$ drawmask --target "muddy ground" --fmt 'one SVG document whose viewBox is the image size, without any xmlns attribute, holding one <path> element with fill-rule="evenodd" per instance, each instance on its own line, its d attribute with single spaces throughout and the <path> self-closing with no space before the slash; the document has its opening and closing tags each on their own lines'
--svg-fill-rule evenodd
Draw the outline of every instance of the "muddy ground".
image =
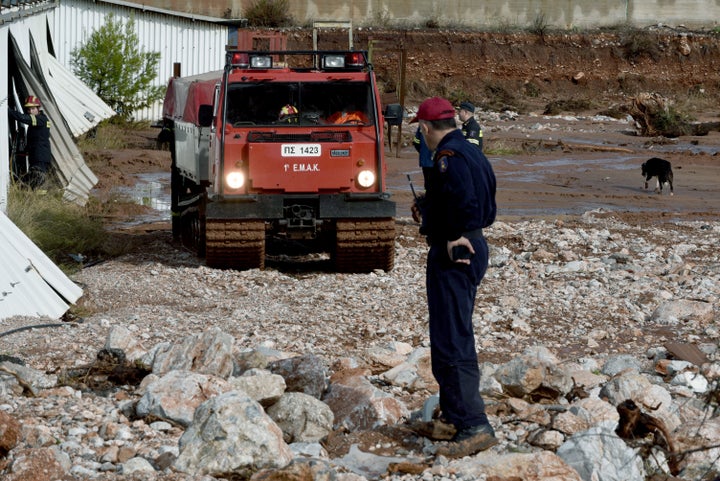
<svg viewBox="0 0 720 481">
<path fill-rule="evenodd" d="M 455 102 L 468 99 L 478 106 L 477 117 L 484 129 L 486 151 L 498 178 L 499 217 L 507 219 L 573 215 L 600 208 L 639 220 L 671 220 L 676 217 L 718 218 L 720 163 L 720 132 L 712 131 L 703 136 L 643 137 L 623 110 L 640 92 L 656 92 L 669 100 L 671 108 L 693 123 L 719 121 L 717 106 L 720 102 L 720 40 L 717 36 L 665 29 L 640 31 L 601 31 L 582 34 L 482 33 L 442 31 L 395 32 L 362 30 L 355 33 L 356 48 L 374 47 L 373 60 L 385 102 L 402 101 L 409 116 L 426 96 L 443 95 Z M 133 185 L 139 173 L 169 172 L 169 152 L 155 150 L 156 128 L 124 132 L 126 149 L 85 150 L 86 161 L 100 180 L 93 194 L 102 199 L 117 199 L 117 185 Z M 407 216 L 412 198 L 407 173 L 418 188 L 422 180 L 410 142 L 413 128 L 405 123 L 398 149 L 396 128 L 390 133 L 386 147 L 388 170 L 387 183 L 398 204 L 398 217 Z M 644 188 L 639 166 L 653 155 L 671 160 L 675 175 L 675 195 L 658 195 Z M 311 48 L 311 30 L 287 31 L 289 48 Z M 320 48 L 341 47 L 346 33 L 322 36 Z M 400 48 L 406 53 L 404 96 L 397 88 L 401 75 Z M 116 221 L 123 212 L 107 214 Z"/>
<path fill-rule="evenodd" d="M 639 223 L 685 219 L 720 219 L 720 156 L 720 132 L 711 132 L 707 136 L 672 139 L 650 139 L 636 135 L 630 122 L 584 115 L 555 117 L 525 115 L 511 121 L 484 122 L 486 152 L 496 172 L 498 184 L 497 198 L 500 220 L 552 218 L 579 215 L 586 211 L 600 209 Z M 147 128 L 124 132 L 131 148 L 87 153 L 86 159 L 99 181 L 91 195 L 104 202 L 103 210 L 109 224 L 141 230 L 169 228 L 169 179 L 170 153 L 165 150 L 157 150 L 155 143 L 156 129 Z M 387 145 L 387 184 L 398 206 L 397 217 L 408 217 L 412 198 L 408 174 L 417 192 L 422 191 L 422 178 L 414 149 L 409 145 L 412 128 L 404 125 L 400 149 L 395 143 L 397 130 L 392 131 L 392 147 Z M 655 179 L 644 189 L 641 164 L 655 155 L 672 161 L 674 173 L 674 196 L 665 185 L 662 195 L 655 193 Z M 155 198 L 149 199 L 146 190 L 149 177 L 162 185 L 153 189 Z M 134 196 L 135 203 L 127 203 Z"/>
</svg>

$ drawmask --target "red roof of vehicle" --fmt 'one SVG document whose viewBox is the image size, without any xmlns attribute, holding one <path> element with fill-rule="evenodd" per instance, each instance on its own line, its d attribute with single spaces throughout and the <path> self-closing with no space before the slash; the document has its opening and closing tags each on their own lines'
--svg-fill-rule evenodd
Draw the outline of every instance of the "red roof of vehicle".
<svg viewBox="0 0 720 481">
<path fill-rule="evenodd" d="M 198 110 L 200 105 L 207 104 L 212 105 L 213 101 L 215 85 L 220 81 L 223 73 L 222 71 L 215 71 L 195 76 L 183 77 L 175 77 L 170 79 L 167 90 L 163 106 L 163 117 L 167 119 L 181 120 L 193 123 L 198 126 Z"/>
</svg>

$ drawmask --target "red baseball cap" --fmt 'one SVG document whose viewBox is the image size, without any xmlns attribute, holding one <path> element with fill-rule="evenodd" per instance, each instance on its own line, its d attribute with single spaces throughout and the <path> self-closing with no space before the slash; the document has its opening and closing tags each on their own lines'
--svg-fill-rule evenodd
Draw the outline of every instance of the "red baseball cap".
<svg viewBox="0 0 720 481">
<path fill-rule="evenodd" d="M 424 101 L 420 106 L 416 116 L 408 123 L 414 123 L 420 120 L 433 121 L 435 120 L 450 119 L 455 117 L 455 110 L 451 103 L 447 99 L 440 97 L 433 97 Z"/>
</svg>

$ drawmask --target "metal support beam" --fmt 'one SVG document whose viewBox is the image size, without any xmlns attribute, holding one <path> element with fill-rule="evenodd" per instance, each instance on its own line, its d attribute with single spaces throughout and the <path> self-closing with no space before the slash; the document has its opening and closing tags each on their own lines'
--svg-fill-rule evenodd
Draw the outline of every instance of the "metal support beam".
<svg viewBox="0 0 720 481">
<path fill-rule="evenodd" d="M 348 49 L 353 51 L 353 36 L 352 21 L 348 20 L 349 21 L 313 21 L 313 50 L 318 50 L 317 39 L 318 41 L 318 29 L 326 29 L 335 28 L 348 29 Z"/>
<path fill-rule="evenodd" d="M 373 56 L 375 52 L 394 52 L 398 54 L 398 75 L 399 79 L 396 86 L 397 98 L 402 110 L 400 111 L 404 112 L 405 94 L 406 90 L 405 86 L 406 72 L 406 51 L 402 39 L 399 43 L 383 40 L 376 40 L 370 39 L 368 42 L 368 56 L 371 63 L 373 62 Z M 399 123 L 396 142 L 396 156 L 399 156 L 399 152 L 402 134 L 402 123 Z M 391 151 L 392 149 L 392 140 L 391 138 L 392 126 L 388 124 L 388 140 Z"/>
</svg>

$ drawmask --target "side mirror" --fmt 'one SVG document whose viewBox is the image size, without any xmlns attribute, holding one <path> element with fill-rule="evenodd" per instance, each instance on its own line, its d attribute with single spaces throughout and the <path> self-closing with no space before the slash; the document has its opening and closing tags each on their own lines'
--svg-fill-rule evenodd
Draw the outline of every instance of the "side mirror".
<svg viewBox="0 0 720 481">
<path fill-rule="evenodd" d="M 401 104 L 388 104 L 385 108 L 384 114 L 384 118 L 386 122 L 390 125 L 396 125 L 394 126 L 402 125 L 403 117 L 403 110 Z"/>
<path fill-rule="evenodd" d="M 204 104 L 199 106 L 198 115 L 198 122 L 201 127 L 209 127 L 212 125 L 213 115 L 213 109 L 212 105 Z"/>
</svg>

